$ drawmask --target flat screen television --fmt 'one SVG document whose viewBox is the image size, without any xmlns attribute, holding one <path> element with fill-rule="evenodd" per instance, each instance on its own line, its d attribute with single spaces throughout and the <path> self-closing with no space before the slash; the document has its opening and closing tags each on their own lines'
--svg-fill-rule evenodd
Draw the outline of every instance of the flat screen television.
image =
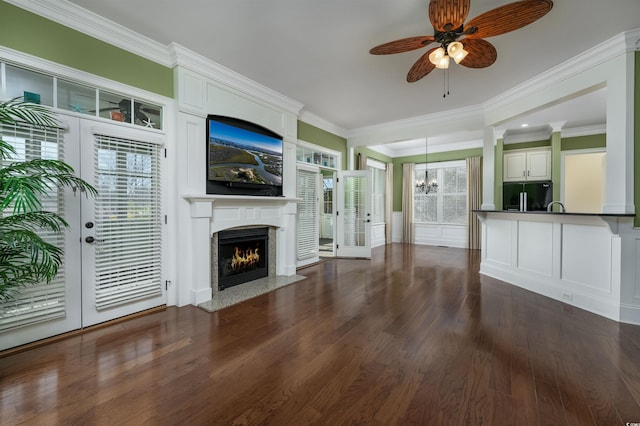
<svg viewBox="0 0 640 426">
<path fill-rule="evenodd" d="M 207 142 L 207 194 L 282 196 L 283 155 L 283 145 L 282 138 L 270 130 L 256 124 L 235 118 L 213 115 L 208 115 L 206 124 L 207 130 L 206 138 Z"/>
</svg>

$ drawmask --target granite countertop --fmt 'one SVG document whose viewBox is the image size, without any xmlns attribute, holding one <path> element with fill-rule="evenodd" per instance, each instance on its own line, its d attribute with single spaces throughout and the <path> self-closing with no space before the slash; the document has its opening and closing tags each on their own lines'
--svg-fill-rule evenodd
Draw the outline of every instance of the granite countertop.
<svg viewBox="0 0 640 426">
<path fill-rule="evenodd" d="M 473 212 L 478 213 L 503 213 L 526 214 L 549 215 L 565 215 L 582 216 L 605 217 L 635 217 L 635 214 L 631 213 L 591 213 L 569 212 L 558 212 L 536 211 L 528 211 L 506 210 L 472 210 Z"/>
</svg>

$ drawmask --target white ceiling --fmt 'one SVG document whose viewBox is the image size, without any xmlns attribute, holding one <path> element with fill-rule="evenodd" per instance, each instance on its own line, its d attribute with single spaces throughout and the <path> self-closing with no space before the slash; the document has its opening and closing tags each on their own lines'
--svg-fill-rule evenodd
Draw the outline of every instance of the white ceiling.
<svg viewBox="0 0 640 426">
<path fill-rule="evenodd" d="M 497 62 L 485 69 L 470 69 L 455 64 L 450 67 L 450 95 L 443 99 L 443 73 L 438 69 L 416 83 L 406 83 L 406 73 L 426 49 L 392 55 L 375 56 L 368 53 L 370 48 L 382 43 L 410 36 L 434 34 L 427 16 L 428 0 L 163 0 L 126 0 L 115 1 L 93 0 L 70 0 L 76 4 L 162 44 L 177 43 L 220 64 L 305 105 L 305 110 L 347 131 L 371 125 L 481 104 L 510 89 L 622 32 L 640 27 L 640 0 L 555 0 L 553 9 L 537 22 L 513 32 L 488 39 L 498 50 Z M 531 126 L 544 126 L 548 122 L 567 121 L 565 127 L 604 124 L 604 91 L 598 91 L 570 104 L 526 117 Z M 469 19 L 510 1 L 500 0 L 472 0 Z M 514 135 L 521 124 L 516 121 L 504 124 Z"/>
</svg>

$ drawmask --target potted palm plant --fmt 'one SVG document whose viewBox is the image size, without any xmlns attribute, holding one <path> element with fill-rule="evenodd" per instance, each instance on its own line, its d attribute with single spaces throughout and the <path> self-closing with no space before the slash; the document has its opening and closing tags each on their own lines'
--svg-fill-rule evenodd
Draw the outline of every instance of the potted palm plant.
<svg viewBox="0 0 640 426">
<path fill-rule="evenodd" d="M 27 161 L 13 161 L 16 154 L 15 148 L 3 140 L 0 132 L 0 302 L 7 301 L 15 297 L 21 287 L 41 283 L 49 283 L 56 275 L 62 260 L 63 249 L 46 241 L 41 235 L 48 230 L 58 233 L 69 225 L 64 218 L 53 212 L 44 211 L 40 198 L 51 192 L 52 188 L 72 187 L 92 195 L 98 194 L 95 188 L 75 175 L 72 167 L 63 161 L 46 159 L 35 159 Z M 58 125 L 50 109 L 42 105 L 25 102 L 17 98 L 4 102 L 0 102 L 0 127 L 28 124 L 38 127 L 50 127 Z"/>
</svg>

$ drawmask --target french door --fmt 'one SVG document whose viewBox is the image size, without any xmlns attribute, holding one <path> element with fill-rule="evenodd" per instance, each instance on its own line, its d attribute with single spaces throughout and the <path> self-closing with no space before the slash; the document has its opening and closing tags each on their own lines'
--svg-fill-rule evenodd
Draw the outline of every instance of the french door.
<svg viewBox="0 0 640 426">
<path fill-rule="evenodd" d="M 344 171 L 338 172 L 338 178 L 336 187 L 337 197 L 337 209 L 336 213 L 337 237 L 336 255 L 342 257 L 352 257 L 371 258 L 371 208 L 372 188 L 370 170 L 361 171 Z"/>
<path fill-rule="evenodd" d="M 55 211 L 64 216 L 70 226 L 63 234 L 46 236 L 51 242 L 64 246 L 63 264 L 53 282 L 22 289 L 17 298 L 0 306 L 0 350 L 95 324 L 164 304 L 166 297 L 161 281 L 162 233 L 160 183 L 160 136 L 151 132 L 71 117 L 59 117 L 64 129 L 36 129 L 26 126 L 2 130 L 3 139 L 17 147 L 18 155 L 15 161 L 37 158 L 60 159 L 72 165 L 77 173 L 99 191 L 98 196 L 92 197 L 70 188 L 60 191 L 55 190 L 43 201 L 46 210 Z"/>
</svg>

